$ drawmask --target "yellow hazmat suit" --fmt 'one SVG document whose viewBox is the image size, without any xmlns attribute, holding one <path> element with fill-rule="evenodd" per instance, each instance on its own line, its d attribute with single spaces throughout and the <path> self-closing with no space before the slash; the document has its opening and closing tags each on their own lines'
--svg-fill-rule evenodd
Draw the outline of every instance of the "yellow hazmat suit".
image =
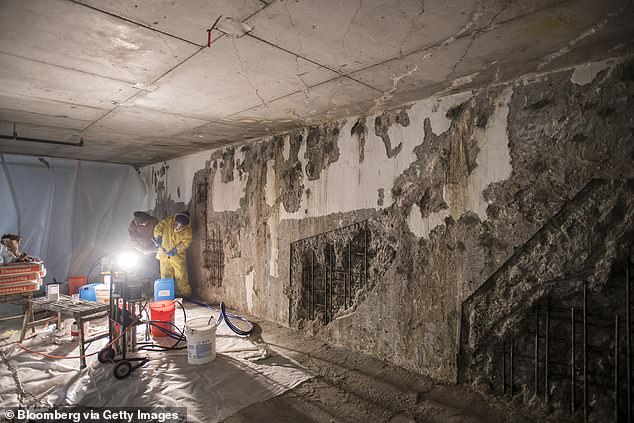
<svg viewBox="0 0 634 423">
<path fill-rule="evenodd" d="M 161 278 L 174 278 L 176 290 L 181 296 L 190 296 L 192 292 L 188 279 L 187 265 L 186 260 L 186 249 L 190 246 L 192 239 L 192 232 L 191 225 L 187 225 L 177 232 L 175 230 L 175 216 L 171 216 L 162 220 L 154 229 L 154 238 L 162 237 L 162 248 L 159 248 L 156 257 L 160 263 L 160 270 Z M 170 257 L 166 254 L 175 248 L 177 253 Z"/>
</svg>

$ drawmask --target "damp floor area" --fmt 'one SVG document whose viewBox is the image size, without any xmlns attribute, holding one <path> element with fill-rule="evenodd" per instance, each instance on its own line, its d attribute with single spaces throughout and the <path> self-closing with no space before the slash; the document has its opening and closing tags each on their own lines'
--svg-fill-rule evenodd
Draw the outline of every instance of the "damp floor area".
<svg viewBox="0 0 634 423">
<path fill-rule="evenodd" d="M 248 336 L 238 336 L 222 321 L 216 332 L 216 358 L 208 364 L 189 365 L 186 349 L 156 352 L 141 351 L 131 355 L 149 357 L 149 362 L 121 381 L 113 377 L 113 363 L 99 363 L 94 354 L 108 342 L 104 339 L 88 347 L 88 367 L 80 369 L 79 359 L 51 359 L 25 350 L 15 343 L 19 336 L 20 320 L 4 321 L 0 327 L 0 403 L 5 407 L 62 406 L 117 407 L 186 407 L 188 421 L 195 422 L 381 422 L 530 422 L 539 420 L 525 410 L 485 398 L 462 387 L 440 383 L 364 354 L 331 344 L 311 335 L 302 333 L 265 321 L 254 321 L 254 331 Z M 22 344 L 30 350 L 54 356 L 73 356 L 78 354 L 78 342 L 70 336 L 70 321 L 64 320 L 60 331 L 53 326 L 43 329 Z M 187 319 L 202 317 L 216 318 L 213 311 L 184 301 Z M 108 321 L 93 323 L 92 331 L 104 329 Z M 178 312 L 175 324 L 181 325 L 186 316 Z M 145 331 L 141 324 L 137 336 L 143 342 Z M 164 339 L 163 345 L 176 345 Z"/>
</svg>

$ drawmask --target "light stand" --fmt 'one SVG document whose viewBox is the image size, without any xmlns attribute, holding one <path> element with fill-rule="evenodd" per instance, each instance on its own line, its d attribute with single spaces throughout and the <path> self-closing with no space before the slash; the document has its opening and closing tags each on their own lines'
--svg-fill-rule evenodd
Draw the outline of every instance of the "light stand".
<svg viewBox="0 0 634 423">
<path fill-rule="evenodd" d="M 144 287 L 148 282 L 148 278 L 141 278 L 136 275 L 138 257 L 134 257 L 136 252 L 131 251 L 122 253 L 113 272 L 111 272 L 112 277 L 110 285 L 110 309 L 109 332 L 111 342 L 120 335 L 120 339 L 110 347 L 101 351 L 98 356 L 98 360 L 103 363 L 116 363 L 114 370 L 114 378 L 123 379 L 129 376 L 132 371 L 142 366 L 150 360 L 146 357 L 128 357 L 126 353 L 136 351 L 137 325 L 142 324 L 139 317 L 144 309 L 143 303 L 148 302 L 143 293 Z M 114 348 L 115 344 L 119 354 L 118 358 Z"/>
</svg>

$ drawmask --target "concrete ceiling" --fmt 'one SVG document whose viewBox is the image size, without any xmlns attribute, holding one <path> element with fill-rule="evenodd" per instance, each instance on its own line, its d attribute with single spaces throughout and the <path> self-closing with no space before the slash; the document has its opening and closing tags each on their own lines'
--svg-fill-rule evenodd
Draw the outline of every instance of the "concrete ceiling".
<svg viewBox="0 0 634 423">
<path fill-rule="evenodd" d="M 366 113 L 436 94 L 463 90 L 514 78 L 525 73 L 545 71 L 631 52 L 634 38 L 634 6 L 631 0 L 390 0 L 241 0 L 2 0 L 0 12 L 0 135 L 26 137 L 72 142 L 84 141 L 84 147 L 54 145 L 15 140 L 0 140 L 0 151 L 132 164 L 139 166 L 243 140 L 275 134 L 328 119 Z M 238 38 L 213 29 L 211 46 L 207 48 L 207 31 L 219 16 L 246 24 L 252 31 Z"/>
</svg>

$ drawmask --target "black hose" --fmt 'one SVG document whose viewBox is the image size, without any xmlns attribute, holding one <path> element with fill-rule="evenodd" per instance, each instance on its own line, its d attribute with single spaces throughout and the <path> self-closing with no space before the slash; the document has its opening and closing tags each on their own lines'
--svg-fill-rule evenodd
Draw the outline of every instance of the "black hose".
<svg viewBox="0 0 634 423">
<path fill-rule="evenodd" d="M 223 317 L 221 312 L 215 307 L 207 304 L 200 301 L 195 300 L 191 298 L 187 298 L 187 301 L 191 302 L 194 304 L 204 307 L 213 311 L 218 312 L 218 319 L 216 323 L 216 327 L 217 326 L 222 322 Z M 213 313 L 208 320 L 208 325 L 211 324 L 211 321 L 214 316 Z"/>
<path fill-rule="evenodd" d="M 220 315 L 218 319 L 217 324 L 218 325 L 224 320 L 232 331 L 237 334 L 241 336 L 247 336 L 253 332 L 254 326 L 252 322 L 245 318 L 231 313 L 227 313 L 225 305 L 221 301 L 220 308 Z M 245 331 L 237 327 L 230 319 L 238 320 L 247 323 L 249 327 L 249 329 Z M 214 311 L 218 311 L 216 308 L 205 303 L 189 298 L 188 301 L 201 306 L 205 307 Z M 213 315 L 207 320 L 209 325 L 213 316 Z"/>
<path fill-rule="evenodd" d="M 227 324 L 232 331 L 239 335 L 243 336 L 247 336 L 253 332 L 254 326 L 252 322 L 245 318 L 232 314 L 226 312 L 226 307 L 224 303 L 225 302 L 221 302 L 220 307 L 223 319 Z M 233 323 L 230 318 L 242 321 L 248 324 L 251 327 L 246 331 L 242 330 Z"/>
<path fill-rule="evenodd" d="M 146 323 L 154 327 L 162 332 L 167 336 L 180 342 L 186 340 L 184 333 L 174 324 L 170 322 L 162 321 L 147 321 Z M 167 324 L 172 326 L 180 333 L 176 333 L 167 329 L 162 326 L 161 325 Z"/>
<path fill-rule="evenodd" d="M 186 311 L 182 303 L 183 302 L 181 302 L 177 300 L 173 300 L 174 303 L 178 304 L 181 308 L 183 312 L 184 318 L 184 324 L 187 320 L 187 318 Z"/>
<path fill-rule="evenodd" d="M 150 321 L 146 322 L 148 323 L 152 326 L 156 327 L 165 333 L 174 336 L 174 337 L 185 338 L 184 332 L 177 326 L 173 323 L 165 321 Z M 178 333 L 176 333 L 158 324 L 166 324 L 171 326 L 175 328 Z"/>
<path fill-rule="evenodd" d="M 154 321 L 147 321 L 148 325 L 155 327 L 166 334 L 166 336 L 176 340 L 174 344 L 170 346 L 166 346 L 158 344 L 150 343 L 145 344 L 145 343 L 137 348 L 139 350 L 159 352 L 162 351 L 178 350 L 182 350 L 187 348 L 187 346 L 177 347 L 177 345 L 183 341 L 185 341 L 185 337 L 182 333 L 178 327 L 170 322 Z M 180 336 L 174 332 L 171 331 L 159 325 L 160 324 L 169 324 L 175 327 L 181 334 Z"/>
<path fill-rule="evenodd" d="M 142 346 L 137 348 L 137 350 L 149 351 L 156 352 L 162 352 L 174 350 L 182 350 L 187 348 L 187 346 L 179 347 L 172 346 L 170 347 L 160 345 L 156 344 L 150 344 L 148 345 L 144 345 Z"/>
</svg>

